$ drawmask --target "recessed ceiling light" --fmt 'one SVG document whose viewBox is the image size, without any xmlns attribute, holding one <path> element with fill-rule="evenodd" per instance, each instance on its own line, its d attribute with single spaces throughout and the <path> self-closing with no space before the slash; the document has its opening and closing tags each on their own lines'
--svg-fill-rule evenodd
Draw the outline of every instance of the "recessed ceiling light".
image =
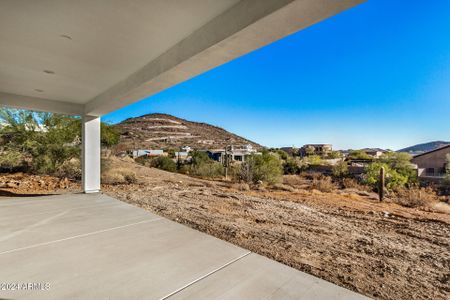
<svg viewBox="0 0 450 300">
<path fill-rule="evenodd" d="M 51 70 L 45 70 L 42 72 L 49 74 L 55 74 L 55 72 Z"/>
<path fill-rule="evenodd" d="M 41 89 L 33 89 L 37 92 L 41 92 L 39 93 L 45 92 Z"/>
<path fill-rule="evenodd" d="M 67 39 L 72 40 L 72 37 L 68 35 L 64 34 L 60 35 L 60 37 Z"/>
</svg>

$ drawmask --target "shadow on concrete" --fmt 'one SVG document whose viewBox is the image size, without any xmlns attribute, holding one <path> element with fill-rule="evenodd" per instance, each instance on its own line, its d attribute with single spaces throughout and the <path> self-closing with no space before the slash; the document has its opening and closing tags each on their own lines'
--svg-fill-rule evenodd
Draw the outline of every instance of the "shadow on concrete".
<svg viewBox="0 0 450 300">
<path fill-rule="evenodd" d="M 49 196 L 58 195 L 60 194 L 50 193 L 46 193 L 48 194 L 42 193 L 44 194 L 27 194 L 15 193 L 13 192 L 0 189 L 0 197 L 30 197 Z M 1 300 L 1 297 L 0 299 Z"/>
</svg>

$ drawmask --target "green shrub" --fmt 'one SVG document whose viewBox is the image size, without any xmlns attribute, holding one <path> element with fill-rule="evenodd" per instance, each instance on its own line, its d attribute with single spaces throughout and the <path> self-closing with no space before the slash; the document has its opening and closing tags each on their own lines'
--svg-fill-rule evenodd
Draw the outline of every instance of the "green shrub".
<svg viewBox="0 0 450 300">
<path fill-rule="evenodd" d="M 370 160 L 373 158 L 364 151 L 362 150 L 352 150 L 349 154 L 349 156 L 347 156 L 351 159 L 358 160 Z"/>
<path fill-rule="evenodd" d="M 15 153 L 16 158 L 19 151 L 28 161 L 32 172 L 37 173 L 56 174 L 61 168 L 64 163 L 74 158 L 80 158 L 81 150 L 81 119 L 77 117 L 51 113 L 35 112 L 29 110 L 2 108 L 0 111 L 0 122 L 2 125 L 0 128 L 0 146 L 4 149 L 5 153 Z M 101 128 L 101 135 L 102 145 L 109 146 L 116 144 L 119 139 L 119 135 L 113 127 L 102 123 Z M 14 160 L 12 156 L 3 158 L 4 163 L 7 163 L 7 158 Z"/>
<path fill-rule="evenodd" d="M 347 162 L 343 161 L 341 161 L 332 167 L 332 172 L 333 176 L 338 177 L 343 177 L 348 175 L 348 166 Z"/>
<path fill-rule="evenodd" d="M 215 178 L 224 176 L 224 168 L 222 164 L 213 160 L 209 158 L 208 153 L 199 151 L 194 151 L 191 155 L 191 160 L 187 163 L 181 167 L 180 172 L 190 175 L 202 177 L 207 178 Z"/>
<path fill-rule="evenodd" d="M 342 158 L 342 153 L 339 151 L 334 151 L 330 152 L 327 156 L 327 158 L 332 159 Z"/>
<path fill-rule="evenodd" d="M 415 183 L 417 180 L 417 173 L 412 164 L 411 163 L 412 156 L 408 153 L 400 152 L 387 152 L 380 157 L 380 162 L 387 164 L 390 168 L 394 170 L 401 175 L 407 178 L 407 183 Z"/>
<path fill-rule="evenodd" d="M 21 152 L 13 150 L 8 150 L 10 151 L 5 151 L 1 153 L 0 154 L 0 168 L 8 171 L 11 172 L 16 169 L 26 166 L 25 158 L 23 154 Z"/>
<path fill-rule="evenodd" d="M 118 144 L 120 139 L 120 134 L 115 127 L 112 126 L 108 124 L 102 122 L 101 125 L 101 142 L 102 146 L 106 147 L 110 147 Z"/>
<path fill-rule="evenodd" d="M 150 164 L 151 167 L 153 167 L 167 171 L 171 172 L 175 172 L 177 170 L 177 166 L 175 162 L 170 158 L 168 157 L 167 157 L 162 156 L 158 157 L 151 159 Z"/>
<path fill-rule="evenodd" d="M 367 167 L 365 171 L 366 172 L 364 182 L 374 188 L 378 188 L 380 169 L 384 166 L 386 179 L 385 177 L 386 188 L 389 190 L 398 189 L 396 188 L 404 187 L 408 182 L 408 177 L 402 174 L 391 168 L 388 164 L 380 162 L 374 162 Z"/>
<path fill-rule="evenodd" d="M 241 165 L 241 179 L 247 182 L 252 182 L 256 183 L 260 181 L 268 183 L 273 184 L 280 182 L 282 175 L 283 170 L 281 160 L 276 156 L 272 154 L 267 152 L 263 152 L 260 156 L 255 154 L 247 157 L 246 162 Z"/>
<path fill-rule="evenodd" d="M 287 158 L 283 164 L 283 173 L 286 175 L 294 175 L 299 173 L 300 172 L 300 168 L 298 162 L 293 158 Z"/>
</svg>

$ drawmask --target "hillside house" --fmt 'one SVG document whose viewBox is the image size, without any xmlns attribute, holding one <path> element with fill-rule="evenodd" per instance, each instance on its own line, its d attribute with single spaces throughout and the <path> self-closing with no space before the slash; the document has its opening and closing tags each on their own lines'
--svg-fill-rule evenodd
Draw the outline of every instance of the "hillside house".
<svg viewBox="0 0 450 300">
<path fill-rule="evenodd" d="M 326 156 L 332 152 L 333 151 L 332 146 L 331 144 L 307 144 L 300 148 L 299 153 L 301 157 L 312 155 Z"/>
<path fill-rule="evenodd" d="M 427 152 L 414 156 L 412 160 L 412 163 L 416 164 L 418 168 L 418 177 L 423 181 L 434 181 L 436 182 L 443 181 L 446 175 L 446 171 L 449 166 L 447 160 L 447 155 L 450 155 L 450 145 L 448 145 L 443 147 Z"/>
<path fill-rule="evenodd" d="M 132 157 L 135 158 L 144 156 L 151 157 L 165 156 L 165 155 L 164 151 L 159 149 L 157 150 L 145 150 L 139 149 L 141 150 L 133 150 L 132 153 Z"/>
<path fill-rule="evenodd" d="M 374 158 L 380 158 L 383 154 L 387 152 L 386 150 L 378 148 L 363 148 L 365 149 L 360 149 L 370 156 Z"/>
<path fill-rule="evenodd" d="M 187 160 L 189 156 L 189 152 L 183 151 L 178 151 L 180 152 L 175 152 L 174 154 L 176 162 L 177 161 L 183 161 Z"/>
<path fill-rule="evenodd" d="M 261 154 L 254 149 L 252 145 L 248 144 L 248 145 L 239 146 L 235 146 L 231 145 L 226 149 L 222 149 L 208 150 L 207 152 L 210 158 L 219 162 L 224 163 L 227 154 L 230 160 L 230 161 L 237 162 L 244 162 L 249 155 L 256 154 Z"/>
<path fill-rule="evenodd" d="M 292 156 L 295 156 L 299 154 L 299 149 L 295 147 L 281 147 L 280 150 L 281 150 Z"/>
<path fill-rule="evenodd" d="M 193 149 L 189 146 L 183 146 L 182 148 L 181 146 L 181 151 L 184 152 L 191 152 L 192 150 Z"/>
</svg>

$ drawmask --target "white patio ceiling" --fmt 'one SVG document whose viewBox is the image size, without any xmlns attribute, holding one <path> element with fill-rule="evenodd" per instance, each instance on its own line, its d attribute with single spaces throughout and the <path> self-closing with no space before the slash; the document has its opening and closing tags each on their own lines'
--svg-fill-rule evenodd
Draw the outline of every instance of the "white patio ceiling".
<svg viewBox="0 0 450 300">
<path fill-rule="evenodd" d="M 131 0 L 127 1 L 119 0 L 2 0 L 0 6 L 0 105 L 72 114 L 100 116 L 142 99 L 254 50 L 360 3 L 365 0 Z"/>
</svg>

